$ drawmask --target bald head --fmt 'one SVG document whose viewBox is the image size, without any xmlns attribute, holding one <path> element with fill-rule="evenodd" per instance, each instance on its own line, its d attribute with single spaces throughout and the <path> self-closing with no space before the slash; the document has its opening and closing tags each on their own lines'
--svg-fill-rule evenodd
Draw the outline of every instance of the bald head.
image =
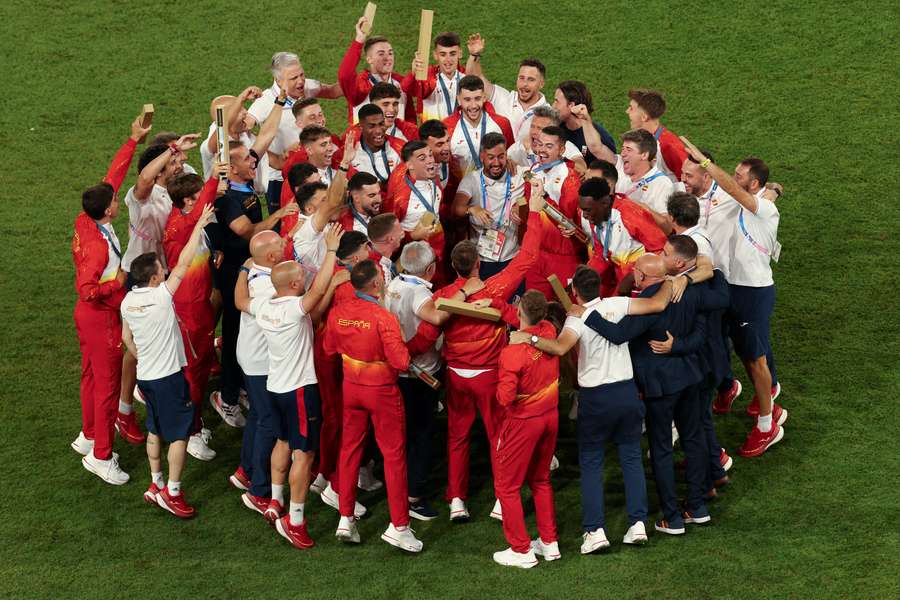
<svg viewBox="0 0 900 600">
<path fill-rule="evenodd" d="M 639 257 L 635 264 L 635 268 L 638 269 L 648 277 L 661 278 L 666 275 L 666 270 L 663 258 L 655 254 L 648 253 Z"/>
<path fill-rule="evenodd" d="M 284 241 L 278 234 L 271 230 L 267 230 L 255 234 L 251 239 L 249 245 L 250 252 L 255 263 L 261 266 L 272 266 L 281 260 L 283 256 Z"/>
<path fill-rule="evenodd" d="M 289 295 L 300 295 L 303 290 L 303 270 L 299 263 L 295 261 L 285 261 L 273 266 L 271 274 L 271 281 L 276 291 L 276 294 L 280 296 Z"/>
</svg>

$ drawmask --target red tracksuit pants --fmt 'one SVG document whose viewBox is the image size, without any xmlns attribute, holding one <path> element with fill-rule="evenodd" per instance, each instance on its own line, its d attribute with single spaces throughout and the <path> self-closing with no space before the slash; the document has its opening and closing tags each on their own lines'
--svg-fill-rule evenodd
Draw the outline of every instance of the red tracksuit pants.
<svg viewBox="0 0 900 600">
<path fill-rule="evenodd" d="M 550 463 L 554 452 L 558 429 L 558 413 L 555 409 L 537 417 L 523 418 L 507 418 L 501 426 L 496 444 L 497 454 L 495 469 L 495 490 L 502 509 L 504 534 L 512 549 L 517 552 L 523 553 L 529 551 L 531 539 L 526 528 L 520 490 L 526 481 L 531 490 L 535 506 L 535 514 L 538 532 L 543 541 L 549 543 L 557 540 L 553 492 L 550 483 Z"/>
<path fill-rule="evenodd" d="M 105 461 L 111 457 L 115 423 L 120 392 L 122 361 L 121 321 L 118 311 L 97 309 L 89 303 L 78 301 L 75 306 L 74 317 L 82 359 L 80 394 L 82 413 L 82 431 L 87 438 L 94 440 L 94 456 Z"/>
<path fill-rule="evenodd" d="M 340 515 L 351 517 L 354 513 L 359 467 L 366 444 L 370 420 L 373 425 L 375 438 L 384 458 L 384 467 L 391 523 L 396 527 L 407 526 L 409 521 L 407 468 L 405 450 L 406 438 L 404 404 L 397 384 L 375 386 L 359 385 L 344 379 L 342 386 L 343 398 L 343 426 L 340 456 Z"/>
<path fill-rule="evenodd" d="M 556 275 L 565 288 L 581 261 L 577 255 L 553 253 L 542 249 L 540 256 L 530 271 L 526 274 L 525 283 L 525 289 L 537 289 L 550 301 L 556 300 L 555 294 L 547 279 L 552 273 Z"/>
<path fill-rule="evenodd" d="M 315 356 L 315 369 L 318 382 L 322 406 L 322 422 L 320 436 L 318 459 L 318 471 L 331 483 L 334 490 L 339 493 L 339 459 L 341 447 L 342 413 L 342 392 L 341 387 L 342 375 L 341 358 L 339 354 L 325 359 Z"/>
<path fill-rule="evenodd" d="M 469 482 L 470 442 L 470 432 L 476 416 L 476 408 L 482 419 L 489 441 L 492 469 L 495 461 L 495 444 L 497 431 L 502 420 L 500 407 L 496 403 L 495 398 L 497 383 L 497 369 L 491 369 L 472 378 L 463 378 L 448 367 L 447 371 L 448 451 L 448 485 L 446 495 L 448 502 L 456 497 L 466 500 Z"/>
<path fill-rule="evenodd" d="M 204 394 L 215 359 L 214 341 L 215 333 L 215 315 L 211 304 L 208 300 L 201 302 L 175 303 L 175 309 L 183 341 L 187 362 L 184 374 L 189 386 L 191 400 L 195 409 L 193 434 L 201 430 L 201 410 Z"/>
</svg>

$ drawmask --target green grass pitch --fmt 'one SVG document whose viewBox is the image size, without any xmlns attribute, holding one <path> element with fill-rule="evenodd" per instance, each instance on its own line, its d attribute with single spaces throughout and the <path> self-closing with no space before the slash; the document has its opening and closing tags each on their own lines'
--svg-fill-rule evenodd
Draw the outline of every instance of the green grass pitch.
<svg viewBox="0 0 900 600">
<path fill-rule="evenodd" d="M 889 2 L 620 2 L 441 2 L 427 5 L 397 0 L 380 2 L 374 32 L 390 36 L 397 54 L 397 71 L 407 71 L 416 45 L 419 8 L 435 9 L 435 32 L 449 29 L 486 36 L 485 70 L 497 83 L 512 86 L 518 59 L 535 54 L 548 66 L 547 91 L 562 79 L 582 78 L 594 92 L 596 115 L 617 137 L 627 128 L 625 92 L 635 85 L 665 90 L 670 108 L 664 123 L 712 152 L 728 169 L 749 153 L 765 158 L 787 193 L 780 201 L 782 261 L 775 269 L 779 295 L 772 332 L 784 390 L 781 401 L 791 414 L 784 441 L 758 460 L 735 459 L 734 482 L 711 507 L 714 523 L 676 540 L 652 533 L 649 548 L 623 548 L 624 502 L 614 451 L 607 471 L 609 555 L 581 557 L 577 456 L 572 423 L 562 418 L 559 452 L 563 467 L 553 476 L 563 559 L 526 572 L 495 566 L 490 553 L 506 546 L 499 524 L 488 518 L 491 502 L 484 442 L 476 444 L 472 523 L 452 527 L 446 518 L 415 526 L 426 547 L 421 556 L 406 556 L 378 539 L 388 520 L 384 492 L 361 495 L 373 514 L 360 523 L 363 545 L 345 548 L 332 538 L 338 515 L 312 496 L 308 511 L 316 549 L 298 552 L 243 506 L 225 479 L 237 463 L 240 434 L 209 414 L 219 458 L 207 465 L 190 459 L 183 481 L 200 516 L 182 523 L 140 501 L 149 478 L 144 449 L 115 444 L 132 482 L 116 489 L 84 471 L 68 444 L 79 431 L 79 353 L 71 316 L 75 299 L 69 243 L 82 189 L 99 181 L 143 103 L 156 104 L 155 131 L 206 132 L 210 98 L 272 81 L 265 68 L 274 50 L 298 50 L 309 76 L 332 82 L 365 2 L 71 2 L 8 0 L 0 5 L 2 63 L 0 209 L 2 228 L 0 401 L 2 492 L 0 506 L 0 596 L 13 598 L 252 597 L 351 598 L 900 598 L 897 455 L 900 336 L 897 176 L 898 9 Z M 741 411 L 716 420 L 723 443 L 734 452 L 751 424 Z M 330 125 L 341 128 L 346 110 L 343 100 L 325 104 Z M 440 460 L 432 482 L 436 501 L 442 495 L 446 464 Z M 124 206 L 115 226 L 124 241 L 127 229 Z"/>
</svg>

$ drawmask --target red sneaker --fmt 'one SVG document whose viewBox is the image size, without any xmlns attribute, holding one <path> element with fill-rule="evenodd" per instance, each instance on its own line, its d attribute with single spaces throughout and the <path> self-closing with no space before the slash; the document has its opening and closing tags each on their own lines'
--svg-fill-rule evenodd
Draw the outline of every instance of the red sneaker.
<svg viewBox="0 0 900 600">
<path fill-rule="evenodd" d="M 788 417 L 788 411 L 782 408 L 780 405 L 773 403 L 772 420 L 780 426 L 784 425 Z"/>
<path fill-rule="evenodd" d="M 161 490 L 155 483 L 151 483 L 150 487 L 144 492 L 143 497 L 144 501 L 151 505 L 158 506 L 158 502 L 157 497 Z"/>
<path fill-rule="evenodd" d="M 773 421 L 771 430 L 765 433 L 760 431 L 756 425 L 748 436 L 744 444 L 739 451 L 739 454 L 744 457 L 755 457 L 764 453 L 768 448 L 777 443 L 783 438 L 784 430 Z"/>
<path fill-rule="evenodd" d="M 137 445 L 145 443 L 146 439 L 138 424 L 134 412 L 127 415 L 118 412 L 115 423 L 115 429 L 123 440 L 130 444 Z"/>
<path fill-rule="evenodd" d="M 742 393 L 742 386 L 739 380 L 734 379 L 731 388 L 727 391 L 718 393 L 713 403 L 712 409 L 714 414 L 727 414 L 731 409 L 733 402 Z"/>
<path fill-rule="evenodd" d="M 722 467 L 725 472 L 729 471 L 733 464 L 733 460 L 726 452 L 724 448 L 721 448 L 719 460 Z"/>
<path fill-rule="evenodd" d="M 238 468 L 229 478 L 230 483 L 239 490 L 244 491 L 248 491 L 250 487 L 251 483 L 246 473 L 240 465 Z"/>
<path fill-rule="evenodd" d="M 752 417 L 759 417 L 759 401 L 755 393 L 752 399 L 746 410 L 747 414 Z M 771 395 L 773 404 L 780 394 L 781 392 L 781 385 L 779 383 L 772 387 Z"/>
<path fill-rule="evenodd" d="M 193 517 L 195 514 L 195 508 L 187 504 L 184 498 L 184 494 L 180 493 L 176 496 L 170 496 L 167 486 L 156 495 L 158 505 L 178 517 L 184 519 Z"/>
<path fill-rule="evenodd" d="M 307 549 L 314 546 L 314 542 L 309 535 L 307 530 L 306 521 L 299 525 L 293 525 L 290 521 L 290 516 L 286 515 L 275 520 L 275 527 L 279 534 L 286 539 L 295 547 L 299 549 Z"/>
<path fill-rule="evenodd" d="M 263 513 L 264 518 L 271 524 L 274 525 L 277 520 L 281 518 L 283 511 L 283 506 L 278 500 L 272 499 Z"/>
<path fill-rule="evenodd" d="M 254 496 L 248 492 L 246 492 L 240 496 L 246 507 L 260 514 L 264 514 L 270 503 L 271 499 L 267 497 Z"/>
</svg>

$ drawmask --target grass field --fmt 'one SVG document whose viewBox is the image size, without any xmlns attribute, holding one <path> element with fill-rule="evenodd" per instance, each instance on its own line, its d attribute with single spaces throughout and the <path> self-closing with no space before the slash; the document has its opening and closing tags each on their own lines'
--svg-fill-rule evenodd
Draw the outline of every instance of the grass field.
<svg viewBox="0 0 900 600">
<path fill-rule="evenodd" d="M 554 476 L 563 560 L 525 572 L 502 569 L 491 561 L 491 553 L 506 546 L 499 525 L 488 518 L 491 502 L 484 444 L 478 443 L 472 523 L 453 527 L 443 518 L 415 528 L 426 546 L 421 556 L 406 556 L 377 539 L 388 520 L 383 492 L 361 497 L 373 514 L 359 524 L 364 544 L 345 548 L 331 538 L 338 515 L 313 497 L 308 511 L 316 550 L 298 552 L 243 507 L 225 479 L 237 463 L 240 435 L 209 414 L 219 458 L 207 465 L 190 459 L 184 481 L 200 517 L 182 523 L 144 505 L 140 497 L 149 480 L 143 449 L 116 443 L 132 483 L 115 489 L 85 471 L 68 445 L 79 431 L 79 353 L 71 315 L 75 299 L 69 243 L 82 189 L 99 181 L 143 102 L 156 104 L 155 130 L 205 131 L 210 98 L 271 82 L 265 67 L 274 50 L 299 50 L 309 76 L 332 82 L 364 3 L 268 2 L 265 7 L 239 2 L 73 2 L 1 2 L 3 73 L 0 138 L 10 154 L 0 175 L 3 260 L 0 308 L 3 323 L 0 409 L 3 492 L 0 510 L 0 597 L 211 597 L 400 597 L 897 598 L 900 544 L 897 452 L 900 338 L 897 224 L 898 17 L 897 5 L 862 2 L 665 2 L 625 3 L 526 2 L 436 3 L 435 30 L 480 31 L 486 37 L 485 70 L 499 83 L 511 86 L 518 59 L 535 54 L 547 63 L 549 94 L 560 79 L 582 78 L 594 92 L 597 117 L 617 136 L 627 127 L 624 94 L 633 85 L 664 89 L 671 105 L 665 123 L 713 152 L 728 168 L 748 153 L 764 157 L 788 192 L 779 202 L 784 250 L 775 274 L 779 290 L 773 338 L 790 418 L 783 443 L 759 460 L 735 460 L 734 483 L 711 508 L 714 524 L 676 540 L 653 534 L 650 546 L 633 552 L 619 544 L 625 528 L 621 478 L 614 460 L 607 477 L 609 555 L 581 557 L 577 459 L 572 424 L 563 418 L 559 454 L 564 466 Z M 407 70 L 417 37 L 419 3 L 384 0 L 374 28 L 393 40 L 399 71 Z M 733 452 L 751 423 L 739 412 L 717 420 L 722 441 Z M 337 100 L 325 110 L 333 127 L 342 124 L 345 104 Z M 443 492 L 444 462 L 435 470 L 434 497 Z M 116 229 L 126 237 L 124 206 Z"/>
</svg>

